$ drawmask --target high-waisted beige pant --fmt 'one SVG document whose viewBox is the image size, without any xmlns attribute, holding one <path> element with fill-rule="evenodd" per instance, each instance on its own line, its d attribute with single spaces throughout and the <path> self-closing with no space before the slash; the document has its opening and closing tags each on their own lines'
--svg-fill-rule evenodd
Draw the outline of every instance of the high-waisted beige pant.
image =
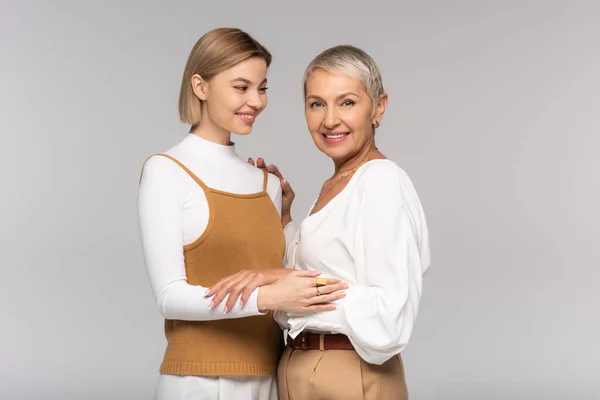
<svg viewBox="0 0 600 400">
<path fill-rule="evenodd" d="M 294 349 L 287 347 L 283 354 L 278 367 L 278 388 L 280 400 L 408 400 L 408 395 L 405 380 L 403 364 L 400 355 L 396 356 L 381 365 L 366 364 L 354 350 L 306 350 Z"/>
</svg>

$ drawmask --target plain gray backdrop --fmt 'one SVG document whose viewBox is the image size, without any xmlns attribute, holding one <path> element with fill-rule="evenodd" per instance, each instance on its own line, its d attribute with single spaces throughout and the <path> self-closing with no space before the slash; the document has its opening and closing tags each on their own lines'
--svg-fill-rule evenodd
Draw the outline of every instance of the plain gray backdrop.
<svg viewBox="0 0 600 400">
<path fill-rule="evenodd" d="M 0 399 L 151 399 L 165 345 L 162 327 L 143 265 L 136 215 L 137 182 L 142 164 L 147 155 L 168 149 L 186 135 L 187 127 L 178 122 L 176 107 L 181 74 L 191 47 L 204 32 L 228 25 L 246 30 L 271 50 L 275 58 L 269 73 L 269 104 L 249 137 L 235 138 L 239 155 L 260 156 L 279 165 L 297 192 L 293 215 L 300 220 L 333 166 L 313 145 L 304 121 L 301 80 L 305 66 L 323 49 L 338 44 L 353 44 L 368 51 L 380 65 L 390 102 L 377 137 L 379 148 L 409 173 L 420 195 L 430 227 L 433 265 L 424 282 L 424 295 L 417 327 L 404 356 L 411 399 L 599 399 L 600 290 L 600 159 L 600 1 L 302 1 L 298 2 L 166 1 L 2 1 L 0 7 L 1 254 L 0 319 Z"/>
</svg>

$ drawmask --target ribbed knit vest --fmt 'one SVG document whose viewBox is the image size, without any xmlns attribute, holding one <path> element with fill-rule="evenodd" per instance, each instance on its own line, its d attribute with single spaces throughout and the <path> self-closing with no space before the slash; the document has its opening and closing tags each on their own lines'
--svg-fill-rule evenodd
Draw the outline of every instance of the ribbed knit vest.
<svg viewBox="0 0 600 400">
<path fill-rule="evenodd" d="M 267 177 L 266 169 L 262 192 L 244 195 L 229 193 L 209 188 L 201 180 L 179 161 L 167 155 L 160 154 L 172 160 L 185 170 L 203 190 L 207 199 L 210 213 L 207 228 L 198 239 L 183 247 L 187 280 L 190 285 L 212 286 L 222 278 L 243 270 L 257 270 L 282 266 L 285 242 L 278 213 L 266 191 Z M 160 371 L 164 374 L 211 376 L 226 375 L 272 376 L 276 373 L 277 365 L 283 346 L 282 332 L 273 318 L 272 311 L 264 315 L 233 319 L 201 321 L 165 320 L 165 333 L 168 343 Z"/>
</svg>

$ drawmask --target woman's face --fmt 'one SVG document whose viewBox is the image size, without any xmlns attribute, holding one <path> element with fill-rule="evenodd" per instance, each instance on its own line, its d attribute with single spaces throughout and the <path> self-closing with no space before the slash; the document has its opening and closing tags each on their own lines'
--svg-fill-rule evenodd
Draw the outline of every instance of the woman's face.
<svg viewBox="0 0 600 400">
<path fill-rule="evenodd" d="M 373 142 L 374 136 L 373 122 L 381 116 L 373 112 L 373 104 L 361 81 L 347 76 L 334 74 L 322 69 L 315 69 L 306 80 L 305 115 L 310 133 L 317 148 L 334 160 L 345 161 L 360 153 L 368 144 Z"/>
<path fill-rule="evenodd" d="M 263 59 L 252 57 L 216 75 L 208 82 L 200 80 L 198 75 L 194 75 L 192 82 L 196 93 L 201 100 L 206 100 L 201 124 L 210 123 L 228 132 L 246 135 L 251 132 L 254 121 L 267 105 L 266 80 L 267 65 Z M 203 116 L 209 117 L 207 122 Z"/>
</svg>

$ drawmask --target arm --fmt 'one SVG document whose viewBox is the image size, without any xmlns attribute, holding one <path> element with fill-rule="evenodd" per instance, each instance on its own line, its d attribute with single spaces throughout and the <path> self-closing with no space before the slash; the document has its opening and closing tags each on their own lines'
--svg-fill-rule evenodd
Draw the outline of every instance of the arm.
<svg viewBox="0 0 600 400">
<path fill-rule="evenodd" d="M 333 306 L 324 304 L 344 296 L 342 292 L 317 298 L 312 290 L 305 291 L 303 289 L 314 285 L 314 281 L 305 279 L 310 276 L 314 278 L 320 274 L 315 271 L 305 271 L 291 278 L 287 277 L 297 271 L 289 268 L 276 268 L 257 271 L 241 271 L 235 274 L 225 277 L 208 289 L 207 295 L 212 297 L 215 304 L 219 304 L 229 296 L 226 301 L 226 309 L 231 309 L 239 297 L 242 306 L 248 301 L 248 297 L 257 292 L 257 305 L 260 310 L 272 309 L 276 310 L 282 307 L 289 309 L 291 303 L 294 309 L 301 309 L 297 306 L 302 305 L 304 312 L 322 310 L 331 310 Z M 282 191 L 279 177 L 269 173 L 266 189 L 280 216 L 282 205 Z M 338 286 L 339 279 L 328 279 L 331 285 L 323 288 L 322 293 L 330 293 L 329 290 L 333 291 L 348 288 L 345 284 Z M 286 237 L 286 250 L 296 231 L 290 232 L 290 227 L 294 228 L 292 223 L 283 230 Z M 302 304 L 307 298 L 311 299 L 306 304 Z M 287 259 L 285 253 L 282 262 Z M 283 202 L 283 207 L 290 205 Z M 303 291 L 302 295 L 298 294 L 299 290 Z M 324 303 L 316 306 L 315 303 Z M 286 277 L 282 282 L 277 282 Z M 306 306 L 311 306 L 309 310 Z"/>
<path fill-rule="evenodd" d="M 145 265 L 159 310 L 165 318 L 196 321 L 243 317 L 259 315 L 256 290 L 243 308 L 237 302 L 228 314 L 224 312 L 225 302 L 214 308 L 210 308 L 211 299 L 205 297 L 206 287 L 188 285 L 184 265 L 181 213 L 187 191 L 197 189 L 190 185 L 197 185 L 188 178 L 178 166 L 164 157 L 152 157 L 145 164 L 139 188 L 138 203 L 138 215 Z M 206 218 L 208 221 L 208 207 L 206 207 Z"/>
<path fill-rule="evenodd" d="M 330 313 L 317 313 L 310 318 L 306 326 L 347 334 L 361 357 L 369 363 L 380 364 L 402 351 L 409 341 L 418 311 L 422 288 L 422 276 L 429 265 L 429 247 L 426 223 L 418 198 L 408 178 L 395 171 L 386 169 L 370 175 L 357 195 L 361 203 L 355 224 L 353 256 L 357 272 L 358 284 L 349 286 L 346 298 L 337 302 L 338 308 Z"/>
</svg>

